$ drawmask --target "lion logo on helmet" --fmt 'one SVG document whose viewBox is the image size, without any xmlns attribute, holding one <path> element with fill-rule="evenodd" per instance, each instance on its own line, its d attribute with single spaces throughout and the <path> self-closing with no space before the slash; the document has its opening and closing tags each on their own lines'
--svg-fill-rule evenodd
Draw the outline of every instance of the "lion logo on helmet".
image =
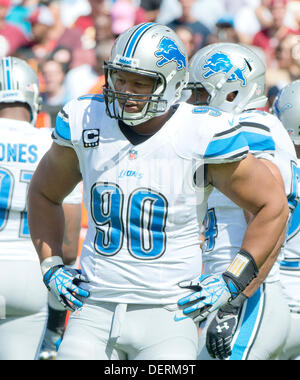
<svg viewBox="0 0 300 380">
<path fill-rule="evenodd" d="M 208 59 L 206 64 L 203 65 L 203 69 L 208 69 L 208 71 L 204 74 L 204 78 L 208 78 L 213 75 L 221 72 L 228 73 L 235 67 L 231 62 L 230 58 L 226 55 L 222 53 L 215 53 Z M 246 86 L 246 79 L 244 75 L 244 72 L 246 68 L 246 62 L 244 68 L 236 68 L 228 79 L 230 82 L 238 80 L 242 82 L 241 86 Z"/>
<path fill-rule="evenodd" d="M 280 90 L 273 104 L 272 109 L 273 113 L 280 119 L 283 113 L 284 112 L 289 109 L 293 108 L 292 105 L 293 104 L 287 103 L 281 108 L 280 109 L 279 103 L 281 96 L 283 92 L 283 90 Z"/>
<path fill-rule="evenodd" d="M 160 67 L 164 65 L 173 61 L 177 64 L 177 70 L 181 70 L 186 67 L 186 58 L 184 54 L 180 51 L 178 47 L 174 41 L 166 37 L 164 37 L 160 42 L 158 48 L 158 49 L 155 53 L 156 58 L 157 57 L 161 59 L 155 64 Z"/>
</svg>

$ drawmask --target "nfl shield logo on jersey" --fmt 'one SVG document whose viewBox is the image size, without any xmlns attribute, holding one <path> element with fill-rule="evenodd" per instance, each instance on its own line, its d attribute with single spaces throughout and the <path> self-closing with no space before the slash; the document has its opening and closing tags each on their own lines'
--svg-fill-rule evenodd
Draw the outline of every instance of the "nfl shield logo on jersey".
<svg viewBox="0 0 300 380">
<path fill-rule="evenodd" d="M 130 150 L 129 153 L 129 159 L 131 160 L 135 160 L 137 157 L 138 152 L 135 150 Z"/>
<path fill-rule="evenodd" d="M 84 130 L 83 133 L 83 143 L 85 148 L 95 147 L 99 146 L 99 143 L 100 133 L 99 129 L 91 129 L 87 130 Z"/>
</svg>

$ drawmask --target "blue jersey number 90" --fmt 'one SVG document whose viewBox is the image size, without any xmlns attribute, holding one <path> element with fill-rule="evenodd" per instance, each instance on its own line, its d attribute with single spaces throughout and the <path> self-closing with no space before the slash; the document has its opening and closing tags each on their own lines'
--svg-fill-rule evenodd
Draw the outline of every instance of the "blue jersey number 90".
<svg viewBox="0 0 300 380">
<path fill-rule="evenodd" d="M 91 193 L 91 213 L 97 229 L 94 243 L 96 252 L 102 255 L 108 256 L 112 256 L 118 253 L 122 247 L 126 236 L 128 250 L 131 255 L 139 259 L 155 259 L 164 254 L 166 247 L 166 235 L 165 231 L 167 215 L 168 205 L 166 198 L 161 194 L 150 189 L 143 188 L 137 189 L 130 195 L 128 201 L 126 222 L 123 221 L 124 195 L 122 190 L 117 184 L 109 183 L 96 183 L 93 187 Z"/>
</svg>

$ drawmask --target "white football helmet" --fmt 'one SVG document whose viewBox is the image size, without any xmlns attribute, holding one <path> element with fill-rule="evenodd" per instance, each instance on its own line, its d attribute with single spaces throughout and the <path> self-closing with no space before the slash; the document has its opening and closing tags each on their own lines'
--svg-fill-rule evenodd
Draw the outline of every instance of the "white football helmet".
<svg viewBox="0 0 300 380">
<path fill-rule="evenodd" d="M 296 80 L 286 86 L 279 92 L 272 105 L 271 112 L 277 116 L 280 120 L 288 132 L 295 145 L 300 145 L 300 80 Z"/>
<path fill-rule="evenodd" d="M 41 106 L 41 98 L 39 94 L 39 83 L 37 75 L 34 71 L 25 61 L 15 57 L 5 57 L 0 60 L 0 103 L 24 103 L 28 105 L 31 111 L 31 123 L 35 124 L 37 116 Z"/>
<path fill-rule="evenodd" d="M 131 126 L 137 125 L 168 111 L 171 106 L 180 98 L 182 90 L 187 84 L 188 80 L 188 60 L 185 48 L 177 35 L 169 27 L 155 23 L 145 23 L 135 26 L 129 29 L 120 35 L 115 42 L 108 62 L 104 64 L 106 79 L 106 84 L 103 89 L 103 93 L 106 104 L 106 110 L 109 116 L 123 121 L 127 124 Z M 115 86 L 114 73 L 119 70 L 146 76 L 154 79 L 155 84 L 152 94 L 131 94 L 119 92 L 115 90 Z M 124 102 L 132 100 L 137 101 L 140 98 L 144 98 L 139 101 L 146 103 L 141 112 L 131 113 L 125 112 L 124 107 Z M 145 101 L 145 95 L 148 99 Z M 118 101 L 122 101 L 123 105 Z"/>
<path fill-rule="evenodd" d="M 265 106 L 267 99 L 265 95 L 265 75 L 266 69 L 265 65 L 259 56 L 251 49 L 236 43 L 213 43 L 199 50 L 192 58 L 190 64 L 190 77 L 187 89 L 192 91 L 198 88 L 204 88 L 209 94 L 207 104 L 218 108 L 224 111 L 238 113 L 247 110 Z M 234 101 L 228 96 L 233 92 L 235 96 Z"/>
</svg>

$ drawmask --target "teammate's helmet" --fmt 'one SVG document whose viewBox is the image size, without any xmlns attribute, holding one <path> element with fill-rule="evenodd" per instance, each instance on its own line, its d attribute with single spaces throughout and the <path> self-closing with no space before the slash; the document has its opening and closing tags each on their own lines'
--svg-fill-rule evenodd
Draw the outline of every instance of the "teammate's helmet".
<svg viewBox="0 0 300 380">
<path fill-rule="evenodd" d="M 268 98 L 264 95 L 265 89 L 265 73 L 266 69 L 265 65 L 258 55 L 251 49 L 239 44 L 231 43 L 213 43 L 199 50 L 192 58 L 190 64 L 190 74 L 189 83 L 186 89 L 193 90 L 199 88 L 203 88 L 207 91 L 209 95 L 207 103 L 212 106 L 217 107 L 224 111 L 239 113 L 244 110 L 264 107 Z M 233 101 L 228 95 L 232 93 L 236 94 Z"/>
<path fill-rule="evenodd" d="M 5 57 L 0 60 L 0 103 L 24 103 L 28 105 L 31 111 L 31 123 L 35 124 L 38 112 L 40 111 L 41 99 L 39 95 L 39 84 L 37 75 L 31 67 L 24 61 L 15 57 Z"/>
<path fill-rule="evenodd" d="M 300 145 L 300 80 L 296 80 L 283 88 L 278 94 L 274 101 L 271 109 L 272 113 L 276 115 L 279 118 L 291 137 L 295 145 Z"/>
<path fill-rule="evenodd" d="M 188 69 L 187 71 L 188 60 L 184 45 L 177 36 L 176 33 L 166 26 L 155 23 L 144 23 L 133 27 L 121 34 L 117 39 L 113 47 L 109 61 L 104 64 L 106 79 L 106 84 L 103 89 L 107 112 L 110 117 L 122 120 L 129 125 L 136 125 L 146 121 L 154 117 L 164 113 L 180 98 L 182 90 L 187 84 L 188 80 Z M 152 93 L 147 95 L 147 99 L 145 102 L 145 94 L 129 94 L 116 91 L 115 86 L 114 75 L 117 70 L 143 75 L 153 78 L 155 85 Z M 132 99 L 146 104 L 140 112 L 132 113 L 125 112 L 124 108 L 118 100 L 123 103 Z"/>
</svg>

